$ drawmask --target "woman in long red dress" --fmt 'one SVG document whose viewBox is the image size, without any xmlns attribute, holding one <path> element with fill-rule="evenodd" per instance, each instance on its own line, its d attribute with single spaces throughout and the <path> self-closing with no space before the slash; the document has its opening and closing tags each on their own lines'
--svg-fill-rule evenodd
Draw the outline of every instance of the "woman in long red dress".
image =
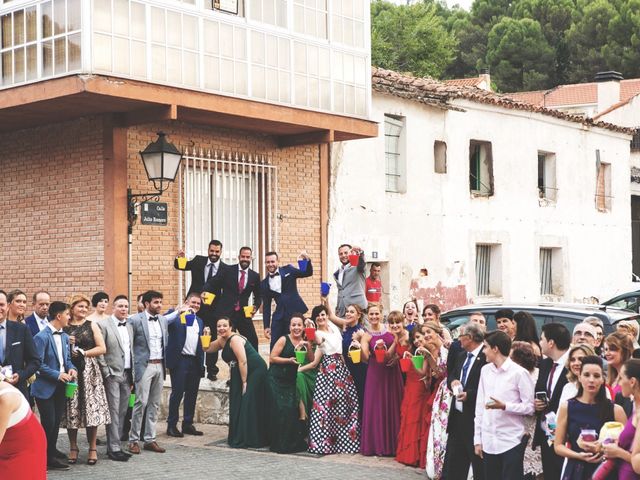
<svg viewBox="0 0 640 480">
<path fill-rule="evenodd" d="M 430 392 L 427 383 L 423 382 L 424 372 L 416 369 L 413 365 L 406 374 L 406 379 L 401 409 L 400 429 L 398 437 L 395 461 L 411 466 L 424 468 L 426 463 L 426 453 L 429 428 L 428 417 L 430 420 L 431 408 L 426 402 Z M 410 335 L 411 345 L 407 346 L 401 344 L 397 352 L 402 354 L 406 351 L 414 353 L 415 349 L 422 345 L 423 334 L 420 328 L 414 328 Z M 392 332 L 400 329 L 395 325 L 399 322 L 403 322 L 404 318 L 400 312 L 389 312 L 388 322 Z M 402 338 L 403 334 L 398 332 L 397 337 Z"/>
<path fill-rule="evenodd" d="M 46 480 L 46 438 L 42 427 L 30 408 L 28 402 L 19 390 L 4 381 L 0 381 L 0 479 L 41 480 Z"/>
</svg>

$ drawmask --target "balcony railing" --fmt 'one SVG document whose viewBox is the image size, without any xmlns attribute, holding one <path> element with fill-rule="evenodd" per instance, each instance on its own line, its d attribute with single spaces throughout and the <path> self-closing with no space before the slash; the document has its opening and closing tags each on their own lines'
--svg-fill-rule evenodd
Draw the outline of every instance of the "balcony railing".
<svg viewBox="0 0 640 480">
<path fill-rule="evenodd" d="M 370 29 L 368 0 L 202 0 L 0 0 L 0 23 L 1 89 L 76 73 L 103 74 L 263 101 L 366 118 L 370 111 Z"/>
</svg>

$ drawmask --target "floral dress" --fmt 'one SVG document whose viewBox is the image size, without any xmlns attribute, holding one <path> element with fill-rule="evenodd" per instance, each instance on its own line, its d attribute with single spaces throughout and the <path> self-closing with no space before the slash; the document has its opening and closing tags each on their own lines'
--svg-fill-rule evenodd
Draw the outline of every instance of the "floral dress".
<svg viewBox="0 0 640 480">
<path fill-rule="evenodd" d="M 440 350 L 440 354 L 437 360 L 437 368 L 432 374 L 432 388 L 435 393 L 432 409 L 431 418 L 427 448 L 426 469 L 428 478 L 437 480 L 441 479 L 448 437 L 447 430 L 448 420 L 453 396 L 447 385 L 447 363 L 448 349 L 442 345 Z"/>
</svg>

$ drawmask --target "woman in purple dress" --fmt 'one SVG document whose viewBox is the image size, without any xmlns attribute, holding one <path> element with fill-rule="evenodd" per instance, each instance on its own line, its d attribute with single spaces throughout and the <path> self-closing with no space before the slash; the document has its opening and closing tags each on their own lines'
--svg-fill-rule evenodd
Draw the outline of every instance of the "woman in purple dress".
<svg viewBox="0 0 640 480">
<path fill-rule="evenodd" d="M 640 475 L 635 473 L 631 464 L 631 452 L 638 422 L 637 414 L 640 410 L 640 359 L 631 359 L 624 363 L 619 376 L 619 384 L 621 388 L 622 394 L 625 398 L 632 397 L 634 404 L 634 412 L 627 421 L 624 428 L 619 437 L 617 443 L 611 443 L 603 445 L 603 450 L 604 456 L 608 459 L 617 459 L 618 471 L 618 480 L 635 480 L 640 479 Z"/>
<path fill-rule="evenodd" d="M 397 440 L 400 424 L 400 409 L 402 398 L 403 386 L 401 372 L 395 354 L 395 337 L 382 322 L 382 310 L 380 305 L 376 303 L 370 303 L 367 309 L 370 331 L 361 333 L 358 337 L 362 347 L 362 355 L 364 360 L 368 360 L 367 376 L 365 385 L 363 417 L 361 428 L 361 451 L 364 456 L 395 456 L 397 447 Z M 376 353 L 376 348 L 384 353 Z"/>
</svg>

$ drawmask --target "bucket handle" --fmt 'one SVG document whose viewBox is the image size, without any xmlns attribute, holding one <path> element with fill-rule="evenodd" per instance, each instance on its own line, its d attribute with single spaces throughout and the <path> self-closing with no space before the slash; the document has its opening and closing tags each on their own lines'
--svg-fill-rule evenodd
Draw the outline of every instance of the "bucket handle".
<svg viewBox="0 0 640 480">
<path fill-rule="evenodd" d="M 301 351 L 308 352 L 307 346 L 303 343 L 301 342 L 293 349 L 296 351 Z"/>
<path fill-rule="evenodd" d="M 413 356 L 409 351 L 405 351 L 403 354 L 402 358 L 409 358 L 413 357 Z M 407 356 L 408 354 L 408 357 Z"/>
<path fill-rule="evenodd" d="M 354 341 L 352 341 L 349 347 L 349 351 L 351 351 L 353 346 L 354 351 L 355 350 L 359 350 L 362 348 Z"/>
</svg>

